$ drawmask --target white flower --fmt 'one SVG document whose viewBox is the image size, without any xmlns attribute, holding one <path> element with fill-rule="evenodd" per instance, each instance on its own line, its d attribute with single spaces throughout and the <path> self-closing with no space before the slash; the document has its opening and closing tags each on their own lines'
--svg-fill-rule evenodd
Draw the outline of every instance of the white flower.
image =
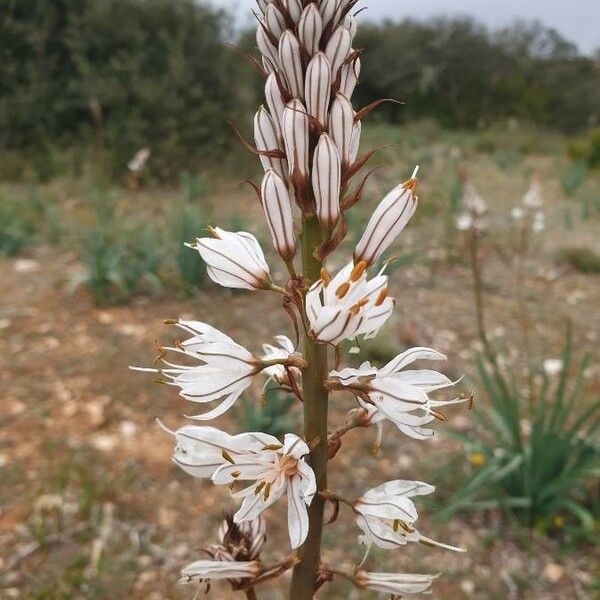
<svg viewBox="0 0 600 600">
<path fill-rule="evenodd" d="M 138 173 L 142 171 L 151 155 L 150 149 L 146 148 L 142 148 L 137 151 L 133 158 L 129 161 L 127 165 L 128 169 L 134 173 Z"/>
<path fill-rule="evenodd" d="M 543 367 L 546 374 L 550 376 L 554 376 L 558 374 L 563 370 L 564 366 L 562 359 L 545 359 L 543 363 Z"/>
<path fill-rule="evenodd" d="M 265 365 L 251 353 L 218 330 L 205 323 L 196 321 L 177 321 L 176 325 L 193 336 L 175 346 L 162 348 L 160 358 L 166 364 L 166 368 L 134 368 L 140 371 L 157 373 L 166 379 L 166 383 L 180 388 L 180 395 L 187 400 L 203 404 L 221 400 L 220 404 L 212 410 L 192 418 L 200 420 L 208 420 L 218 417 L 228 410 L 251 384 L 254 376 L 260 372 Z M 191 359 L 203 363 L 195 366 L 174 364 L 163 359 L 167 352 L 180 353 Z"/>
<path fill-rule="evenodd" d="M 259 562 L 255 561 L 233 562 L 227 562 L 215 560 L 200 560 L 192 563 L 183 568 L 181 572 L 180 584 L 194 583 L 203 582 L 209 580 L 223 580 L 256 578 L 261 572 L 261 567 Z"/>
<path fill-rule="evenodd" d="M 387 296 L 388 277 L 381 274 L 367 281 L 365 261 L 354 266 L 351 262 L 331 280 L 324 270 L 322 276 L 309 290 L 306 297 L 306 308 L 311 328 L 311 334 L 316 341 L 338 345 L 341 341 L 364 334 L 368 337 L 373 336 L 387 320 L 392 313 L 395 301 Z"/>
<path fill-rule="evenodd" d="M 462 198 L 463 204 L 467 211 L 474 217 L 481 217 L 487 213 L 487 205 L 483 198 L 479 194 L 471 182 L 467 180 L 464 184 L 463 189 L 463 196 Z"/>
<path fill-rule="evenodd" d="M 435 577 L 430 575 L 381 573 L 359 571 L 355 577 L 356 586 L 389 594 L 401 596 L 410 595 L 417 595 L 426 592 L 430 589 Z"/>
<path fill-rule="evenodd" d="M 372 544 L 384 549 L 393 549 L 411 542 L 421 542 L 456 551 L 463 551 L 462 549 L 437 542 L 423 536 L 412 526 L 419 517 L 411 497 L 430 494 L 436 491 L 434 487 L 424 483 L 416 481 L 395 480 L 386 483 L 370 490 L 355 502 L 354 509 L 357 514 L 357 523 L 363 532 L 359 539 L 361 543 L 367 546 L 367 554 Z"/>
<path fill-rule="evenodd" d="M 252 485 L 232 494 L 236 498 L 243 498 L 242 505 L 234 516 L 234 522 L 239 523 L 255 519 L 264 510 L 286 493 L 288 504 L 288 528 L 292 547 L 297 548 L 305 541 L 309 527 L 307 510 L 316 492 L 316 483 L 313 471 L 303 459 L 311 451 L 306 443 L 295 434 L 286 434 L 283 447 L 275 437 L 265 434 L 256 433 L 233 436 L 235 442 L 236 438 L 246 440 L 251 436 L 262 443 L 260 450 L 251 444 L 240 451 L 226 451 L 226 462 L 219 466 L 212 476 L 212 481 L 217 485 L 230 485 L 237 481 L 252 481 Z M 228 443 L 228 438 L 224 437 L 224 444 Z"/>
<path fill-rule="evenodd" d="M 213 238 L 198 238 L 195 243 L 185 245 L 198 251 L 203 259 L 207 264 L 207 271 L 210 278 L 215 282 L 225 287 L 251 290 L 270 289 L 272 284 L 269 269 L 262 250 L 256 238 L 248 232 L 230 232 L 217 228 L 211 230 Z"/>
<path fill-rule="evenodd" d="M 523 218 L 524 214 L 524 210 L 523 207 L 519 206 L 515 206 L 511 211 L 511 216 L 515 221 L 519 221 Z"/>
<path fill-rule="evenodd" d="M 263 361 L 268 362 L 279 359 L 284 360 L 295 352 L 294 344 L 286 335 L 279 335 L 274 337 L 279 346 L 263 344 L 263 349 L 264 353 L 261 358 Z M 299 368 L 293 367 L 286 368 L 283 364 L 277 364 L 266 368 L 262 371 L 266 376 L 282 385 L 290 386 L 293 383 L 289 381 L 289 373 L 291 373 L 295 380 L 295 385 L 299 384 L 301 372 Z"/>
<path fill-rule="evenodd" d="M 533 221 L 532 228 L 535 233 L 541 233 L 545 230 L 546 224 L 545 214 L 541 211 L 537 211 L 534 216 Z"/>
<path fill-rule="evenodd" d="M 371 422 L 378 425 L 381 434 L 381 423 L 385 420 L 391 420 L 401 432 L 415 439 L 427 439 L 433 435 L 433 430 L 422 427 L 434 420 L 437 415 L 435 408 L 466 401 L 465 397 L 448 401 L 436 401 L 429 398 L 428 393 L 455 384 L 442 373 L 426 369 L 414 370 L 402 370 L 417 360 L 445 360 L 445 356 L 431 349 L 418 347 L 403 352 L 379 370 L 367 362 L 363 363 L 359 369 L 347 368 L 340 371 L 332 371 L 329 376 L 339 389 L 347 389 L 355 394 L 361 406 L 370 412 Z"/>
<path fill-rule="evenodd" d="M 541 186 L 538 180 L 534 178 L 531 183 L 530 187 L 524 196 L 522 202 L 523 206 L 530 209 L 540 209 L 543 205 L 543 198 L 542 193 Z"/>
<path fill-rule="evenodd" d="M 459 214 L 456 220 L 456 228 L 460 231 L 467 231 L 471 229 L 473 225 L 473 218 L 468 212 L 464 212 Z"/>
<path fill-rule="evenodd" d="M 418 198 L 415 196 L 417 167 L 410 180 L 395 188 L 387 195 L 375 210 L 367 225 L 366 229 L 355 250 L 354 257 L 356 262 L 363 260 L 369 265 L 374 264 L 389 247 L 406 226 L 414 214 L 418 205 Z"/>
</svg>

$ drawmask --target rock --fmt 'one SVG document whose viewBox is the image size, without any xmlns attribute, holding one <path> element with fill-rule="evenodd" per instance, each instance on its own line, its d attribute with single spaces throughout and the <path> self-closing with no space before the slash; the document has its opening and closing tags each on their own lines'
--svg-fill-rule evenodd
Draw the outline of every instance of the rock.
<svg viewBox="0 0 600 600">
<path fill-rule="evenodd" d="M 465 580 L 461 582 L 461 589 L 464 593 L 468 595 L 472 595 L 474 593 L 475 589 L 475 584 L 470 580 Z"/>
<path fill-rule="evenodd" d="M 15 272 L 20 273 L 31 273 L 35 272 L 39 270 L 39 263 L 32 259 L 16 259 L 13 266 Z"/>
<path fill-rule="evenodd" d="M 545 567 L 543 571 L 543 575 L 546 579 L 552 583 L 556 583 L 563 577 L 565 570 L 563 567 L 555 563 L 548 563 Z"/>
</svg>

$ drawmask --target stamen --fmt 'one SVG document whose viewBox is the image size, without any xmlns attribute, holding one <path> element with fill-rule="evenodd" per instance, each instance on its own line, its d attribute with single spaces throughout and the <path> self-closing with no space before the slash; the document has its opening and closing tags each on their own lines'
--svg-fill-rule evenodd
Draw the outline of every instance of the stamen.
<svg viewBox="0 0 600 600">
<path fill-rule="evenodd" d="M 400 523 L 398 519 L 395 519 L 393 523 L 393 528 L 394 532 L 398 532 L 399 526 L 400 528 Z"/>
<path fill-rule="evenodd" d="M 448 419 L 446 415 L 440 411 L 434 409 L 430 409 L 430 413 L 436 418 L 441 421 L 444 422 L 448 421 Z"/>
<path fill-rule="evenodd" d="M 271 483 L 267 483 L 265 486 L 263 497 L 264 501 L 266 502 L 268 499 L 270 495 Z"/>
<path fill-rule="evenodd" d="M 221 455 L 222 453 L 222 457 L 228 462 L 232 464 L 236 464 L 234 460 L 228 452 L 224 449 L 223 449 Z"/>
<path fill-rule="evenodd" d="M 325 268 L 322 268 L 320 273 L 321 279 L 322 280 L 325 287 L 326 287 L 330 284 L 331 280 L 331 278 L 328 272 Z"/>
<path fill-rule="evenodd" d="M 364 298 L 350 308 L 350 313 L 353 315 L 357 315 L 362 307 L 368 304 L 368 298 Z"/>
<path fill-rule="evenodd" d="M 367 268 L 368 265 L 366 261 L 362 260 L 354 267 L 350 275 L 350 281 L 357 282 L 362 276 Z"/>
<path fill-rule="evenodd" d="M 269 450 L 276 451 L 281 449 L 284 447 L 280 444 L 269 444 L 271 445 L 267 445 L 263 446 L 263 450 Z"/>
<path fill-rule="evenodd" d="M 254 494 L 258 496 L 263 488 L 265 487 L 266 483 L 265 481 L 261 481 L 255 488 Z"/>
<path fill-rule="evenodd" d="M 179 323 L 179 321 L 178 319 L 170 318 L 168 319 L 166 319 L 162 322 L 166 325 L 175 325 Z"/>
<path fill-rule="evenodd" d="M 345 296 L 348 292 L 350 288 L 350 283 L 346 282 L 345 282 L 339 286 L 335 293 L 336 296 L 340 299 L 344 298 Z"/>
<path fill-rule="evenodd" d="M 383 288 L 385 289 L 381 290 L 375 302 L 375 306 L 377 307 L 381 306 L 387 297 L 388 293 L 388 288 Z"/>
<path fill-rule="evenodd" d="M 239 471 L 235 471 L 231 473 L 231 476 L 235 478 L 239 477 L 241 474 L 241 472 Z"/>
<path fill-rule="evenodd" d="M 402 187 L 414 193 L 417 187 L 417 182 L 418 184 L 417 177 L 416 179 L 419 170 L 419 166 L 417 166 L 414 171 L 410 179 L 403 183 Z"/>
</svg>

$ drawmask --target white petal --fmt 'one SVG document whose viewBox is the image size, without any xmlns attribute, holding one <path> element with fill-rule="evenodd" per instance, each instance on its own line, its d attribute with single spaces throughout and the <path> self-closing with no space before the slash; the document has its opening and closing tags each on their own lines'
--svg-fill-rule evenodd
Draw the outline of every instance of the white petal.
<svg viewBox="0 0 600 600">
<path fill-rule="evenodd" d="M 311 2 L 304 10 L 298 24 L 298 32 L 300 41 L 304 44 L 310 55 L 315 55 L 318 51 L 323 29 L 323 24 L 321 16 L 315 4 Z"/>
<path fill-rule="evenodd" d="M 446 356 L 432 349 L 423 347 L 414 347 L 398 355 L 381 369 L 381 373 L 386 375 L 399 371 L 409 365 L 418 360 L 431 360 L 444 361 L 446 360 Z"/>
<path fill-rule="evenodd" d="M 305 540 L 309 531 L 309 522 L 306 505 L 302 492 L 299 478 L 291 477 L 288 482 L 287 498 L 288 506 L 288 527 L 291 545 L 293 549 L 298 548 Z"/>
<path fill-rule="evenodd" d="M 279 42 L 279 60 L 287 83 L 287 87 L 292 97 L 302 100 L 304 97 L 304 81 L 300 49 L 298 40 L 292 31 L 288 30 L 283 33 Z"/>
</svg>

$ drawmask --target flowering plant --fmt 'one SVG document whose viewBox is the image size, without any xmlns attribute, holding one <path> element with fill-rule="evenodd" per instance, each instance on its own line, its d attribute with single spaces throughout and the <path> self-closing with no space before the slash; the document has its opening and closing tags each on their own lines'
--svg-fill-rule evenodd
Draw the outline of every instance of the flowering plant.
<svg viewBox="0 0 600 600">
<path fill-rule="evenodd" d="M 281 335 L 258 356 L 204 322 L 170 320 L 190 336 L 186 340 L 160 350 L 159 365 L 145 370 L 154 372 L 189 401 L 217 406 L 192 418 L 203 422 L 226 413 L 261 373 L 302 401 L 304 421 L 302 436 L 289 432 L 280 439 L 257 431 L 233 435 L 206 425 L 186 425 L 175 432 L 174 462 L 191 475 L 229 488 L 242 505 L 221 527 L 218 544 L 207 549 L 210 560 L 199 560 L 182 569 L 182 583 L 228 580 L 233 588 L 255 599 L 257 586 L 292 569 L 290 597 L 294 600 L 311 600 L 320 587 L 340 575 L 359 587 L 398 596 L 427 592 L 435 576 L 368 572 L 359 568 L 348 573 L 328 565 L 320 550 L 326 504 L 333 504 L 335 521 L 341 504 L 349 505 L 362 532 L 358 540 L 367 547 L 396 548 L 412 542 L 458 551 L 463 550 L 425 538 L 415 527 L 417 513 L 412 498 L 435 491 L 423 482 L 396 480 L 379 485 L 353 501 L 327 487 L 328 463 L 341 448 L 343 436 L 352 429 L 378 425 L 380 441 L 383 421 L 391 421 L 402 434 L 424 441 L 434 433 L 424 426 L 444 417 L 441 406 L 467 400 L 463 397 L 444 402 L 430 398 L 431 393 L 454 384 L 438 371 L 406 369 L 417 360 L 440 361 L 446 358 L 432 349 L 416 348 L 405 351 L 379 370 L 368 363 L 340 369 L 343 340 L 374 336 L 391 316 L 395 303 L 384 268 L 377 271 L 374 267 L 406 226 L 417 209 L 417 170 L 383 199 L 370 218 L 349 262 L 332 276 L 325 265 L 347 234 L 345 213 L 361 200 L 365 180 L 353 182 L 372 154 L 359 155 L 362 121 L 379 102 L 355 111 L 351 100 L 361 69 L 360 52 L 352 48 L 358 22 L 352 12 L 359 0 L 258 0 L 257 44 L 262 58 L 254 63 L 264 75 L 266 107 L 260 107 L 254 118 L 254 145 L 245 142 L 260 158 L 264 171 L 262 185 L 256 187 L 273 243 L 289 274 L 286 282 L 275 283 L 261 247 L 251 234 L 210 228 L 210 237 L 197 239 L 190 247 L 199 252 L 213 281 L 225 287 L 279 294 L 296 332 L 296 341 Z M 289 539 L 293 553 L 274 565 L 264 565 L 259 558 L 265 537 L 263 512 L 283 497 L 287 498 Z M 337 391 L 351 392 L 357 403 L 344 426 L 331 432 L 328 414 L 329 396 Z M 171 362 L 167 355 L 182 354 L 189 360 L 183 365 Z"/>
</svg>

